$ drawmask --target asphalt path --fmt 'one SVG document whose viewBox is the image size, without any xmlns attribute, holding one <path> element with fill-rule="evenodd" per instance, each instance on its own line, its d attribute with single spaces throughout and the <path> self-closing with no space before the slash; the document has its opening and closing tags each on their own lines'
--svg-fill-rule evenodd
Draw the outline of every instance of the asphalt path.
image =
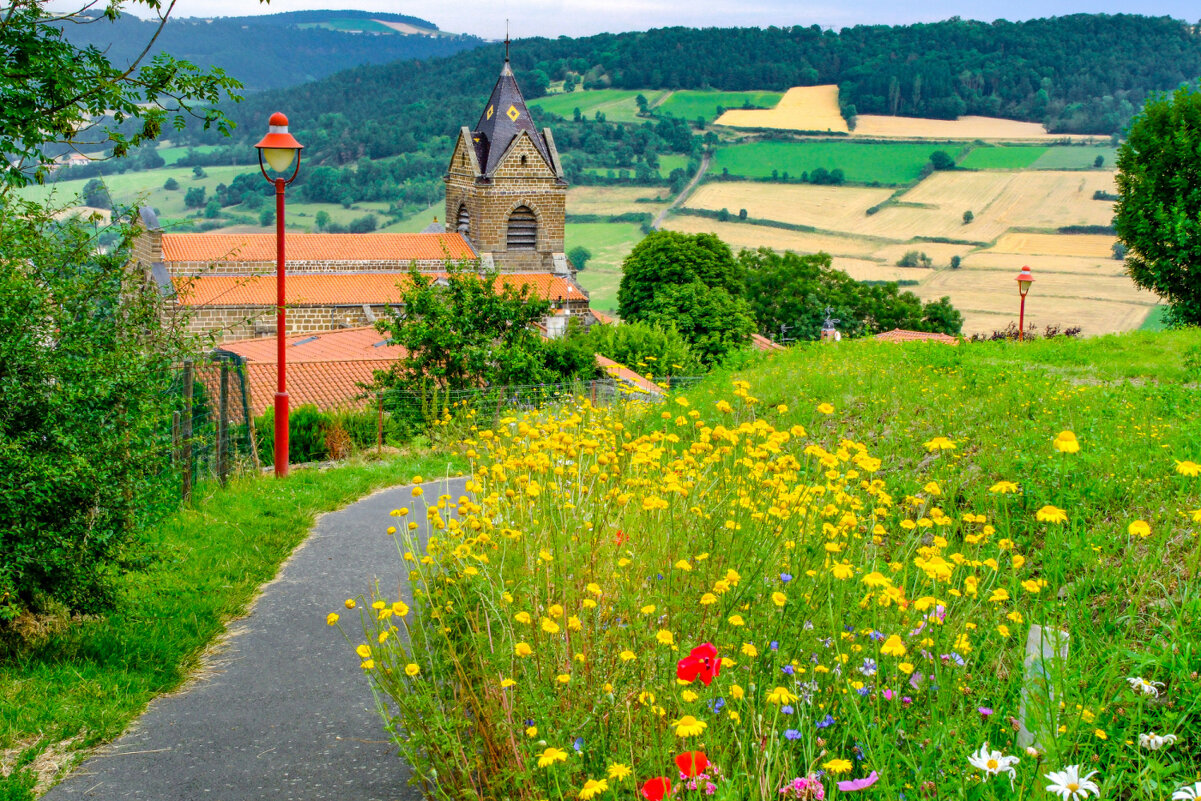
<svg viewBox="0 0 1201 801">
<path fill-rule="evenodd" d="M 358 621 L 341 606 L 346 598 L 366 594 L 375 579 L 392 598 L 404 572 L 392 538 L 385 534 L 392 508 L 411 507 L 425 537 L 426 520 L 421 502 L 415 504 L 408 486 L 378 492 L 340 511 L 324 515 L 259 598 L 248 616 L 232 623 L 222 646 L 191 681 L 176 693 L 157 699 L 126 733 L 91 756 L 43 798 L 47 801 L 75 799 L 143 799 L 147 801 L 416 801 L 421 795 L 406 784 L 409 772 L 390 743 L 351 645 L 324 621 L 329 611 L 340 611 L 353 630 Z M 424 484 L 425 499 L 433 503 L 444 492 L 456 499 L 465 492 L 465 478 Z"/>
</svg>

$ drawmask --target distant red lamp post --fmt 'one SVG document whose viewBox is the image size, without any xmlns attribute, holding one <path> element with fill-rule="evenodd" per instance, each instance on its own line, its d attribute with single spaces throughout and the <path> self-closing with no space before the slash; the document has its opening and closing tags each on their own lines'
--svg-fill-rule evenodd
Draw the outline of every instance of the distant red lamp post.
<svg viewBox="0 0 1201 801">
<path fill-rule="evenodd" d="M 268 134 L 257 144 L 261 171 L 268 182 L 274 184 L 276 197 L 277 277 L 277 367 L 278 382 L 274 405 L 274 469 L 276 477 L 285 477 L 289 471 L 289 399 L 286 386 L 285 261 L 285 187 L 295 179 L 299 169 L 301 145 L 288 131 L 288 120 L 284 114 L 277 112 L 270 117 Z M 294 161 L 296 165 L 290 178 L 272 177 L 267 173 L 267 165 L 276 173 L 285 173 Z"/>
<path fill-rule="evenodd" d="M 1024 266 L 1015 280 L 1017 281 L 1021 300 L 1019 320 L 1019 341 L 1024 341 L 1024 309 L 1026 296 L 1034 279 L 1028 266 Z"/>
</svg>

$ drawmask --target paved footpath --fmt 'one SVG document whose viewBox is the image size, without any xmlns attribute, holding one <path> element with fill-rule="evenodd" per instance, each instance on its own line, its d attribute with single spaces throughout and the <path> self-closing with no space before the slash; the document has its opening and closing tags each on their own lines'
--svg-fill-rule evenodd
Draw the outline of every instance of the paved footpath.
<svg viewBox="0 0 1201 801">
<path fill-rule="evenodd" d="M 385 534 L 391 509 L 414 505 L 408 486 L 378 492 L 338 512 L 325 515 L 258 600 L 249 616 L 233 623 L 226 644 L 206 671 L 176 694 L 156 700 L 122 737 L 98 751 L 44 797 L 45 801 L 76 799 L 137 799 L 150 801 L 408 801 L 421 796 L 406 784 L 409 773 L 390 744 L 353 650 L 324 620 L 328 611 L 341 610 L 345 598 L 365 594 L 376 577 L 384 591 L 397 585 L 403 568 L 392 539 Z M 425 498 L 432 502 L 444 491 L 456 499 L 464 492 L 464 479 L 425 484 Z M 356 627 L 357 613 L 343 614 L 343 622 Z M 425 527 L 424 513 L 411 516 Z"/>
</svg>

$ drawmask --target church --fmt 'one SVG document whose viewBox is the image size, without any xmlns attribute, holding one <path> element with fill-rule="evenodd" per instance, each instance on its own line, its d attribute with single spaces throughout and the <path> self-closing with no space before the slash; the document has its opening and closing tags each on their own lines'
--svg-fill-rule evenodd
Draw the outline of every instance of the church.
<svg viewBox="0 0 1201 801">
<path fill-rule="evenodd" d="M 551 130 L 537 128 L 513 74 L 507 56 L 502 71 L 475 128 L 461 128 L 445 175 L 446 195 L 444 223 L 414 234 L 355 234 L 287 233 L 287 335 L 310 334 L 371 325 L 399 303 L 401 289 L 411 269 L 445 278 L 449 265 L 470 265 L 496 275 L 497 285 L 528 286 L 534 295 L 550 300 L 552 311 L 543 324 L 549 336 L 559 335 L 573 316 L 588 325 L 603 317 L 593 313 L 564 249 L 567 184 Z M 164 314 L 182 315 L 190 332 L 211 335 L 217 343 L 276 335 L 275 233 L 169 233 L 162 230 L 152 209 L 141 210 L 141 231 L 133 244 L 133 259 L 149 280 L 156 282 L 166 301 Z"/>
</svg>

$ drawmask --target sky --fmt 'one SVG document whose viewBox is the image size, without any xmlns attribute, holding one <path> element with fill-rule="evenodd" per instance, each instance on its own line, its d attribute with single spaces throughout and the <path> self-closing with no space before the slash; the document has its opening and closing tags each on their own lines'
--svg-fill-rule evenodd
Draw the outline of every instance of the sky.
<svg viewBox="0 0 1201 801">
<path fill-rule="evenodd" d="M 513 39 L 529 36 L 576 36 L 678 25 L 700 27 L 817 25 L 836 28 L 859 24 L 900 24 L 947 19 L 954 16 L 991 21 L 998 18 L 1014 20 L 1079 13 L 1135 13 L 1157 16 L 1166 15 L 1196 23 L 1201 16 L 1201 5 L 1195 0 L 925 0 L 921 2 L 899 2 L 892 0 L 817 0 L 798 2 L 791 0 L 535 0 L 403 0 L 272 0 L 269 5 L 251 0 L 177 0 L 173 17 L 233 16 L 310 9 L 349 8 L 408 14 L 433 21 L 442 30 L 474 34 L 489 39 L 503 39 L 506 18 L 510 19 Z"/>
</svg>

